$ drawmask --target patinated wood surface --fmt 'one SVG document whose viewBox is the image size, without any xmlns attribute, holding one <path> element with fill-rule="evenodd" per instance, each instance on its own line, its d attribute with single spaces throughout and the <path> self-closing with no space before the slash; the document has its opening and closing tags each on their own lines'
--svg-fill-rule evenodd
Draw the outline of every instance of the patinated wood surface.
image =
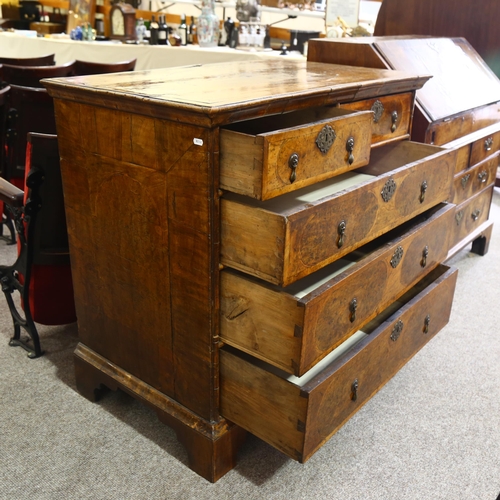
<svg viewBox="0 0 500 500">
<path fill-rule="evenodd" d="M 497 21 L 500 17 L 500 2 L 488 0 L 479 0 L 472 2 L 468 0 L 408 0 L 404 2 L 397 0 L 384 0 L 379 11 L 374 31 L 375 35 L 430 35 L 438 37 L 464 37 L 495 71 L 499 76 L 498 48 L 500 44 L 500 34 L 497 27 Z"/>
<path fill-rule="evenodd" d="M 302 387 L 286 380 L 262 367 L 251 363 L 248 358 L 243 359 L 231 351 L 221 350 L 221 414 L 297 460 L 304 462 L 349 418 L 385 384 L 400 368 L 448 322 L 457 275 L 456 271 L 440 267 L 431 273 L 424 289 L 418 286 L 401 304 L 402 308 L 345 355 L 327 367 Z M 403 322 L 403 329 L 396 340 L 391 339 L 397 321 Z M 355 379 L 359 383 L 354 401 L 352 386 Z M 426 318 L 428 314 L 430 320 L 426 329 Z"/>
<path fill-rule="evenodd" d="M 493 190 L 493 185 L 494 179 L 490 179 L 490 186 L 460 205 L 456 206 L 455 222 L 450 229 L 450 242 L 452 247 L 459 243 L 459 241 L 465 238 L 477 228 L 488 220 Z"/>
<path fill-rule="evenodd" d="M 454 177 L 454 194 L 451 200 L 452 203 L 456 204 L 460 204 L 464 202 L 493 182 L 496 176 L 499 160 L 498 151 L 493 157 L 482 162 L 459 174 Z"/>
<path fill-rule="evenodd" d="M 121 74 L 97 75 L 67 79 L 53 79 L 45 83 L 54 97 L 70 99 L 106 107 L 116 107 L 125 111 L 205 126 L 213 126 L 264 115 L 284 112 L 312 106 L 320 106 L 381 95 L 414 90 L 421 87 L 428 79 L 429 75 L 417 75 L 378 69 L 362 68 L 281 59 L 251 62 L 234 62 L 172 69 L 143 71 Z"/>
<path fill-rule="evenodd" d="M 406 225 L 392 235 L 393 239 L 385 238 L 377 244 L 360 249 L 359 261 L 353 266 L 325 282 L 321 281 L 319 286 L 302 297 L 297 291 L 312 286 L 310 282 L 320 279 L 334 272 L 335 266 L 330 266 L 321 272 L 284 289 L 272 287 L 261 281 L 253 280 L 240 273 L 226 271 L 221 274 L 221 337 L 224 342 L 266 361 L 288 372 L 300 376 L 357 330 L 378 314 L 446 258 L 449 245 L 448 239 L 449 227 L 453 224 L 455 209 L 454 205 L 447 205 L 439 210 L 434 210 L 411 225 Z M 350 308 L 353 299 L 356 304 L 355 315 Z"/>
<path fill-rule="evenodd" d="M 228 130 L 221 130 L 221 188 L 263 200 L 290 192 L 367 164 L 369 160 L 372 113 L 368 111 L 351 112 L 338 108 L 328 107 L 302 113 L 291 113 L 242 122 Z M 326 126 L 331 128 L 330 136 L 334 138 L 332 144 L 321 150 L 317 141 Z M 291 162 L 294 155 L 297 159 L 292 169 Z M 353 147 L 349 149 L 348 140 L 352 141 Z"/>
<path fill-rule="evenodd" d="M 79 329 L 81 341 L 112 362 L 206 418 L 210 418 L 213 404 L 211 394 L 215 374 L 212 364 L 212 340 L 217 322 L 213 321 L 210 305 L 215 292 L 211 273 L 212 243 L 210 238 L 211 218 L 212 173 L 207 170 L 210 136 L 207 130 L 102 108 L 57 100 L 56 105 L 57 121 L 66 124 L 58 129 L 64 186 Z M 192 136 L 204 139 L 204 147 L 193 146 Z"/>
<path fill-rule="evenodd" d="M 266 202 L 259 202 L 235 195 L 228 195 L 222 199 L 221 208 L 222 239 L 221 250 L 221 260 L 223 264 L 248 273 L 280 286 L 285 286 L 321 268 L 436 204 L 450 197 L 450 181 L 455 168 L 455 155 L 453 150 L 437 150 L 430 146 L 403 141 L 394 145 L 373 149 L 370 165 L 358 171 L 375 176 L 372 180 L 315 201 L 300 201 L 300 198 L 286 199 L 294 193 Z M 394 195 L 385 202 L 381 194 L 387 184 L 396 184 Z M 341 222 L 345 222 L 345 232 L 341 239 L 340 233 Z M 421 200 L 421 189 L 425 181 L 425 195 Z"/>
<path fill-rule="evenodd" d="M 382 111 L 380 116 L 376 116 L 375 111 L 372 124 L 372 144 L 379 145 L 401 139 L 408 136 L 413 113 L 415 93 L 405 93 L 391 96 L 385 96 L 347 103 L 342 103 L 341 107 L 352 110 L 375 110 L 378 105 L 382 107 Z"/>
</svg>

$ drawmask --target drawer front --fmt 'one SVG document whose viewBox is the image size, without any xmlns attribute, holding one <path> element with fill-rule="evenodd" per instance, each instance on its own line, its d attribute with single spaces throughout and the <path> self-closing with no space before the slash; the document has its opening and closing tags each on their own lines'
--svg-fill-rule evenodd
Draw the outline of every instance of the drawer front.
<svg viewBox="0 0 500 500">
<path fill-rule="evenodd" d="M 488 220 L 492 194 L 493 190 L 493 185 L 474 196 L 466 202 L 456 207 L 455 220 L 452 226 L 450 240 L 451 248 L 480 226 L 484 222 Z"/>
<path fill-rule="evenodd" d="M 456 165 L 455 174 L 458 174 L 465 170 L 469 168 L 470 164 L 469 162 L 471 145 L 467 143 L 467 145 L 460 147 L 457 151 L 457 160 Z"/>
<path fill-rule="evenodd" d="M 454 181 L 454 191 L 452 201 L 455 204 L 460 204 L 464 202 L 472 196 L 476 194 L 493 182 L 494 182 L 499 161 L 498 152 L 493 157 L 455 176 Z"/>
<path fill-rule="evenodd" d="M 484 137 L 473 142 L 471 146 L 470 162 L 470 166 L 473 166 L 489 157 L 490 156 L 496 153 L 500 150 L 500 132 L 496 132 L 488 135 Z"/>
<path fill-rule="evenodd" d="M 413 107 L 413 93 L 405 93 L 348 103 L 341 104 L 342 108 L 353 110 L 370 110 L 373 112 L 372 135 L 372 144 L 380 144 L 407 136 L 409 133 Z"/>
<path fill-rule="evenodd" d="M 221 260 L 223 264 L 281 286 L 286 286 L 334 261 L 391 229 L 449 198 L 450 194 L 450 179 L 453 173 L 456 155 L 454 150 L 441 150 L 437 153 L 434 147 L 406 142 L 377 149 L 382 158 L 380 162 L 390 173 L 374 176 L 372 180 L 334 195 L 281 212 L 273 204 L 248 204 L 245 198 L 229 198 L 221 200 L 222 227 Z M 421 151 L 436 153 L 406 164 L 407 154 L 415 147 Z M 396 170 L 389 170 L 392 163 Z"/>
<path fill-rule="evenodd" d="M 302 375 L 321 359 L 390 304 L 446 258 L 449 245 L 447 240 L 448 230 L 454 219 L 455 209 L 454 205 L 444 205 L 413 221 L 391 238 L 385 237 L 372 249 L 361 249 L 363 255 L 358 262 L 339 274 L 325 281 L 324 276 L 334 275 L 335 264 L 290 287 L 284 289 L 270 286 L 259 280 L 250 279 L 245 275 L 227 270 L 221 273 L 221 338 L 224 342 L 297 376 Z M 314 288 L 304 297 L 299 290 Z M 320 284 L 316 287 L 311 284 L 312 278 Z"/>
<path fill-rule="evenodd" d="M 290 115 L 280 115 L 238 124 L 238 130 L 220 130 L 220 184 L 223 189 L 264 200 L 304 187 L 367 164 L 369 160 L 372 116 L 370 112 L 350 112 L 337 108 L 325 108 L 319 115 L 332 115 L 325 119 L 309 123 L 316 115 L 308 110 Z M 276 130 L 258 134 L 244 133 L 246 125 L 249 132 L 258 129 L 276 128 Z M 295 121 L 307 123 L 297 126 L 289 126 Z"/>
<path fill-rule="evenodd" d="M 220 355 L 221 377 L 221 414 L 229 420 L 244 428 L 296 460 L 305 461 L 344 423 L 389 380 L 414 354 L 448 322 L 456 280 L 457 272 L 441 266 L 428 276 L 433 281 L 405 304 L 399 310 L 356 345 L 326 367 L 303 385 L 293 383 L 263 366 L 257 366 L 249 356 L 245 358 L 232 351 L 222 349 Z"/>
</svg>

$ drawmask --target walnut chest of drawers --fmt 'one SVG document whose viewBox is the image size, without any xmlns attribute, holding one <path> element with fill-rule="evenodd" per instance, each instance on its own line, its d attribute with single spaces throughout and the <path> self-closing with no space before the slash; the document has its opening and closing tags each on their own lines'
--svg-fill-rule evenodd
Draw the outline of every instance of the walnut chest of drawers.
<svg viewBox="0 0 500 500">
<path fill-rule="evenodd" d="M 400 367 L 448 322 L 457 272 L 441 264 L 447 253 L 456 206 L 448 202 L 460 149 L 445 149 L 408 140 L 415 93 L 429 78 L 393 71 L 283 60 L 217 65 L 45 81 L 55 103 L 80 340 L 74 355 L 78 391 L 93 401 L 102 385 L 123 390 L 153 407 L 161 420 L 174 428 L 188 452 L 191 468 L 213 482 L 235 465 L 235 454 L 248 430 L 298 461 L 304 461 L 397 372 Z M 383 102 L 385 111 L 374 111 L 375 102 Z"/>
<path fill-rule="evenodd" d="M 448 258 L 472 241 L 473 252 L 486 254 L 493 224 L 488 220 L 492 194 L 496 179 L 500 148 L 500 81 L 467 41 L 462 38 L 447 38 L 399 36 L 394 37 L 363 37 L 357 38 L 313 40 L 309 45 L 308 59 L 314 61 L 378 68 L 386 68 L 414 72 L 425 72 L 433 76 L 428 83 L 417 91 L 414 117 L 411 134 L 412 140 L 459 150 L 456 170 L 453 174 L 453 186 L 449 200 L 457 205 Z"/>
</svg>

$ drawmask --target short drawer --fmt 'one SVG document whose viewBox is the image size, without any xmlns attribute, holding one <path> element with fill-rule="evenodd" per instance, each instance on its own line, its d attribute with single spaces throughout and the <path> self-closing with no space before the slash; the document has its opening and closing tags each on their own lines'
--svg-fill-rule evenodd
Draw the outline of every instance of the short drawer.
<svg viewBox="0 0 500 500">
<path fill-rule="evenodd" d="M 471 144 L 470 165 L 473 166 L 491 156 L 496 153 L 500 150 L 500 131 L 498 131 L 487 135 L 475 141 Z"/>
<path fill-rule="evenodd" d="M 467 144 L 462 146 L 457 149 L 457 158 L 455 174 L 458 174 L 470 167 L 469 159 L 470 157 L 470 151 L 471 145 Z"/>
<path fill-rule="evenodd" d="M 353 173 L 347 173 L 314 186 L 267 201 L 258 201 L 228 192 L 221 200 L 221 263 L 281 286 L 286 286 L 347 254 L 391 229 L 449 198 L 456 156 L 455 151 L 408 141 L 396 143 L 372 150 L 370 165 Z"/>
<path fill-rule="evenodd" d="M 462 203 L 495 181 L 496 173 L 499 161 L 498 152 L 496 152 L 494 156 L 478 164 L 472 168 L 462 172 L 454 177 L 454 191 L 452 199 L 452 203 L 458 204 Z"/>
<path fill-rule="evenodd" d="M 455 220 L 452 226 L 450 237 L 451 248 L 458 243 L 477 228 L 484 222 L 488 220 L 493 190 L 493 184 L 462 204 L 457 206 L 455 210 Z"/>
<path fill-rule="evenodd" d="M 368 111 L 350 111 L 336 107 L 324 107 L 265 117 L 237 123 L 220 130 L 220 187 L 224 189 L 263 200 L 290 192 L 367 164 L 369 160 L 372 114 Z"/>
<path fill-rule="evenodd" d="M 235 271 L 225 270 L 221 273 L 221 338 L 223 342 L 255 356 L 287 372 L 300 376 L 410 288 L 447 257 L 449 228 L 454 221 L 455 205 L 441 205 L 432 209 L 354 252 L 288 287 L 279 288 Z"/>
<path fill-rule="evenodd" d="M 373 113 L 372 136 L 372 144 L 380 144 L 402 138 L 408 136 L 413 109 L 414 97 L 413 93 L 403 93 L 359 101 L 341 104 L 341 107 L 352 110 L 371 110 Z"/>
<path fill-rule="evenodd" d="M 296 460 L 304 462 L 398 371 L 424 344 L 448 323 L 456 281 L 457 271 L 441 265 L 406 294 L 399 303 L 386 310 L 363 330 L 358 331 L 319 364 L 300 378 L 291 376 L 234 349 L 226 347 L 220 350 L 221 414 L 229 420 L 244 428 Z"/>
</svg>

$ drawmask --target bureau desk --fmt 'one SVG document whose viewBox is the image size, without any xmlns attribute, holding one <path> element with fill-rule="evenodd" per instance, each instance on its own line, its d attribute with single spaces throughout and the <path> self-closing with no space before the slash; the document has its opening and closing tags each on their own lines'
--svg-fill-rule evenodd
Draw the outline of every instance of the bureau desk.
<svg viewBox="0 0 500 500">
<path fill-rule="evenodd" d="M 173 427 L 188 453 L 192 470 L 214 482 L 235 465 L 235 454 L 247 430 L 303 463 L 448 322 L 457 272 L 440 264 L 446 257 L 455 205 L 447 203 L 458 152 L 408 140 L 416 91 L 429 76 L 284 59 L 49 80 L 44 81 L 55 104 L 80 342 L 75 351 L 76 387 L 88 399 L 95 400 L 102 385 L 123 390 L 153 407 L 162 421 Z"/>
<path fill-rule="evenodd" d="M 457 205 L 453 228 L 454 236 L 450 240 L 449 257 L 471 242 L 473 246 L 481 247 L 478 251 L 483 254 L 487 251 L 493 224 L 488 220 L 493 188 L 496 180 L 500 149 L 500 81 L 470 44 L 463 38 L 441 38 L 421 36 L 397 36 L 393 37 L 369 37 L 321 40 L 312 40 L 309 45 L 308 60 L 315 61 L 378 68 L 388 68 L 418 73 L 425 72 L 433 76 L 423 88 L 417 91 L 414 117 L 411 134 L 413 140 L 455 149 L 459 148 L 457 167 L 453 174 L 453 186 L 449 200 Z"/>
</svg>

